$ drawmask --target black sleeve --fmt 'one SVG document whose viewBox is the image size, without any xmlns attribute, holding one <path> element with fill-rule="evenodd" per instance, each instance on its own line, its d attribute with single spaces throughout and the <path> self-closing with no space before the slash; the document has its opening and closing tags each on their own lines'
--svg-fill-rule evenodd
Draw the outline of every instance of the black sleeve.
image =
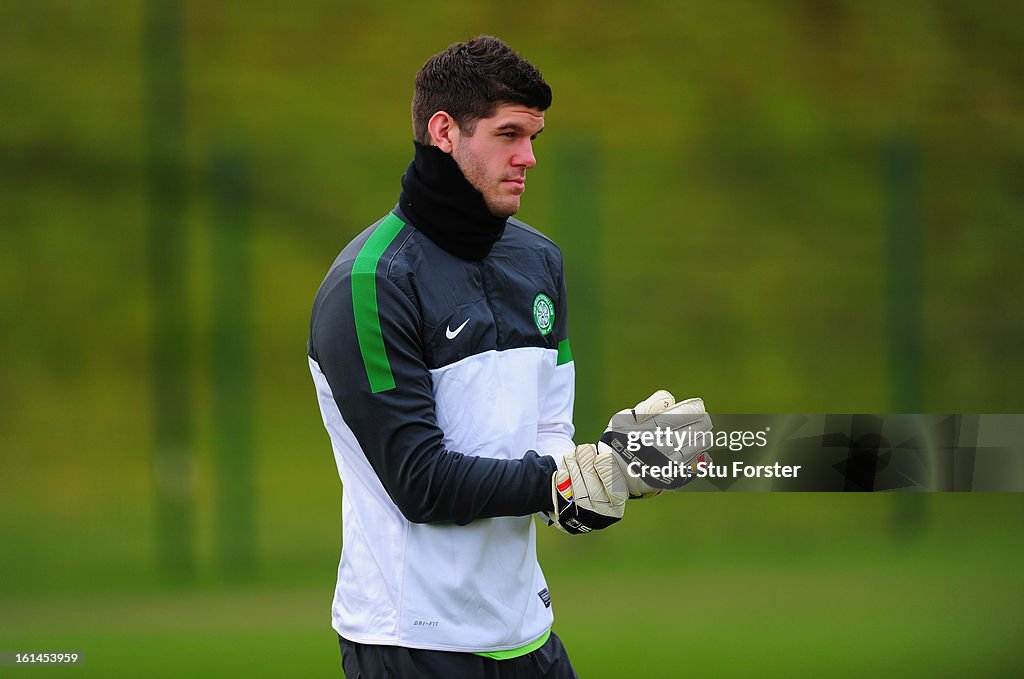
<svg viewBox="0 0 1024 679">
<path fill-rule="evenodd" d="M 431 376 L 424 362 L 417 309 L 410 299 L 391 281 L 376 275 L 376 318 L 380 320 L 377 332 L 365 301 L 354 306 L 350 281 L 344 280 L 325 296 L 311 327 L 311 353 L 325 375 L 339 409 L 389 496 L 407 519 L 416 523 L 439 522 L 468 523 L 476 519 L 500 516 L 522 516 L 551 509 L 551 477 L 557 467 L 553 458 L 528 450 L 522 459 L 504 460 L 464 455 L 444 447 L 442 431 L 437 426 Z"/>
</svg>

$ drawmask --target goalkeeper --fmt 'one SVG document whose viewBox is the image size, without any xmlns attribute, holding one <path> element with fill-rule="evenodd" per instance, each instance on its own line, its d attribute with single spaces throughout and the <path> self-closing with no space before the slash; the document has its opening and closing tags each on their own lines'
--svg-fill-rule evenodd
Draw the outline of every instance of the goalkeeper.
<svg viewBox="0 0 1024 679">
<path fill-rule="evenodd" d="M 398 205 L 342 249 L 315 296 L 307 348 L 309 366 L 343 486 L 342 513 L 343 545 L 331 615 L 347 677 L 576 677 L 564 647 L 552 629 L 552 599 L 536 556 L 534 513 L 542 512 L 559 528 L 574 535 L 602 529 L 621 519 L 627 498 L 661 491 L 623 473 L 629 461 L 618 451 L 615 426 L 607 441 L 576 447 L 573 442 L 574 366 L 568 338 L 566 289 L 560 249 L 539 232 L 515 218 L 528 173 L 536 164 L 532 145 L 542 130 L 552 93 L 538 70 L 498 39 L 486 36 L 453 45 L 428 60 L 416 76 L 413 100 L 414 157 L 403 177 Z M 663 392 L 622 414 L 627 428 L 648 426 L 676 404 Z M 682 410 L 704 412 L 699 400 L 680 403 Z"/>
</svg>

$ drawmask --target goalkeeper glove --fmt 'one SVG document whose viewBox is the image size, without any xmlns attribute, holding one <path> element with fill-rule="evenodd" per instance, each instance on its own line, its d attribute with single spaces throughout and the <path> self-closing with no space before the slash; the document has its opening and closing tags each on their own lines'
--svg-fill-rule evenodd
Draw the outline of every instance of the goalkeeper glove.
<svg viewBox="0 0 1024 679">
<path fill-rule="evenodd" d="M 659 390 L 634 407 L 618 412 L 612 418 L 598 445 L 599 452 L 613 453 L 623 475 L 631 498 L 645 498 L 654 496 L 665 490 L 678 490 L 694 479 L 698 463 L 710 464 L 711 460 L 707 452 L 713 442 L 711 417 L 705 411 L 703 400 L 693 398 L 677 403 L 670 392 Z"/>
<path fill-rule="evenodd" d="M 554 515 L 549 517 L 556 527 L 569 534 L 581 534 L 605 528 L 621 519 L 629 493 L 623 473 L 612 452 L 599 452 L 593 443 L 578 446 L 564 456 L 563 465 L 552 476 L 552 496 Z"/>
</svg>

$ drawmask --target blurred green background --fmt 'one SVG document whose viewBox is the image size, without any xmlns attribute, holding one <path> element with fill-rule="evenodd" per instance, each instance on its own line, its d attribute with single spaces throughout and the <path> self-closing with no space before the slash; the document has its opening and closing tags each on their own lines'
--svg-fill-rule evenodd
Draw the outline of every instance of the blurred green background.
<svg viewBox="0 0 1024 679">
<path fill-rule="evenodd" d="M 5 0 L 0 18 L 0 649 L 78 649 L 87 659 L 75 676 L 340 676 L 329 611 L 340 544 L 340 486 L 305 362 L 311 298 L 343 244 L 393 206 L 412 150 L 409 111 L 413 76 L 425 59 L 448 44 L 485 32 L 500 36 L 541 68 L 555 93 L 520 216 L 554 238 L 566 253 L 578 378 L 577 439 L 592 440 L 610 413 L 662 387 L 705 398 L 711 412 L 1023 412 L 1024 347 L 1024 11 L 1011 2 L 480 2 L 70 2 Z M 1024 636 L 1024 498 L 1019 495 L 761 495 L 684 493 L 630 506 L 627 521 L 605 534 L 574 541 L 542 529 L 540 551 L 554 599 L 557 630 L 583 677 L 707 675 L 1017 675 L 1022 666 L 1013 641 Z"/>
</svg>

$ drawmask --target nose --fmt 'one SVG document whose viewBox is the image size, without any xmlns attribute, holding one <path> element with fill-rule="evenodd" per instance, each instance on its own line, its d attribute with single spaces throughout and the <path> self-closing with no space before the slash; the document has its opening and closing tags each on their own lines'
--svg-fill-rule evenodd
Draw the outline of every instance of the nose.
<svg viewBox="0 0 1024 679">
<path fill-rule="evenodd" d="M 512 165 L 516 167 L 523 167 L 526 169 L 533 168 L 536 164 L 536 159 L 532 149 L 532 142 L 528 137 L 525 138 L 512 159 Z"/>
</svg>

